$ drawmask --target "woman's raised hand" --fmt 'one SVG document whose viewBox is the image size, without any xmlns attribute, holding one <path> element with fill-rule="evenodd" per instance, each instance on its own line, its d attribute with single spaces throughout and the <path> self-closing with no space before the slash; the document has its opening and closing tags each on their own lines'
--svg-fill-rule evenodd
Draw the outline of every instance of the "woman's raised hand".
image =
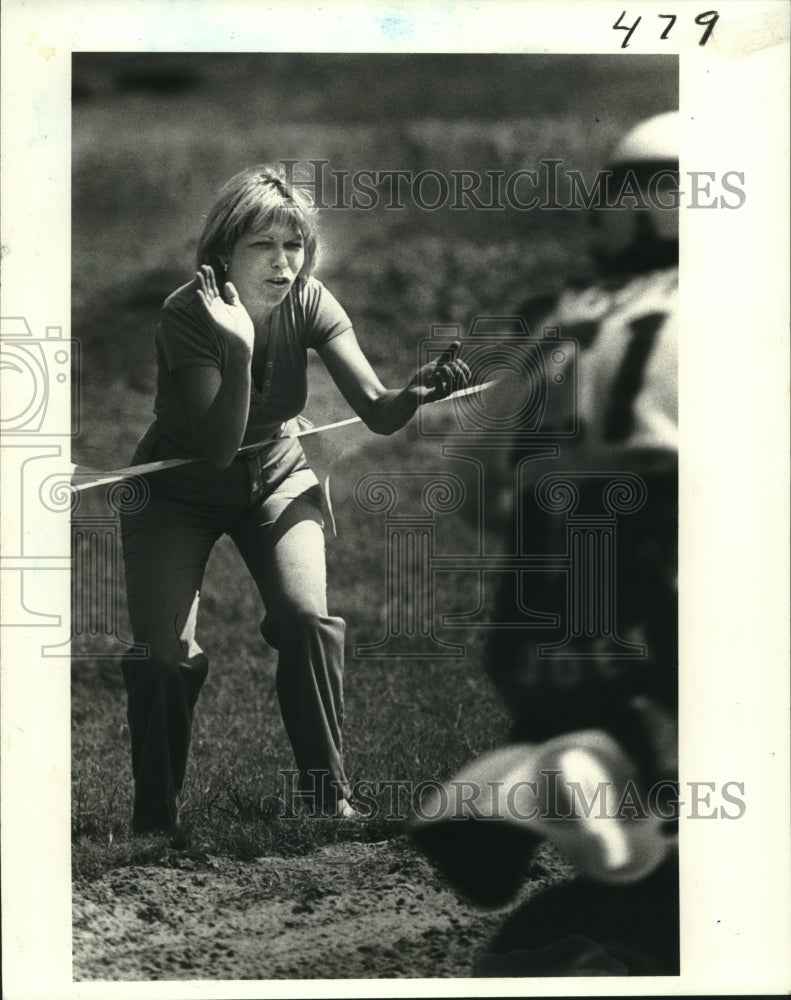
<svg viewBox="0 0 791 1000">
<path fill-rule="evenodd" d="M 466 363 L 456 358 L 461 343 L 456 341 L 436 359 L 420 368 L 409 385 L 418 391 L 420 405 L 445 398 L 453 392 L 465 387 L 470 382 L 471 372 Z"/>
<path fill-rule="evenodd" d="M 226 283 L 224 289 L 227 301 L 220 295 L 213 268 L 203 264 L 196 273 L 199 285 L 197 292 L 212 323 L 231 343 L 244 348 L 252 355 L 254 340 L 254 326 L 249 314 L 239 298 L 237 291 L 232 283 Z"/>
</svg>

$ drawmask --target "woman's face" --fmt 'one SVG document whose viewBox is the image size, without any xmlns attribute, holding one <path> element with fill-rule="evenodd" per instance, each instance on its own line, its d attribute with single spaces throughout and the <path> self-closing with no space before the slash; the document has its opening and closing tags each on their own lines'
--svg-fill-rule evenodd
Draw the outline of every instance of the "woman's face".
<svg viewBox="0 0 791 1000">
<path fill-rule="evenodd" d="M 304 240 L 297 229 L 287 226 L 273 226 L 267 229 L 252 231 L 240 237 L 235 244 L 229 264 L 226 279 L 235 285 L 241 301 L 253 319 L 265 317 L 276 306 L 285 299 L 304 264 Z"/>
</svg>

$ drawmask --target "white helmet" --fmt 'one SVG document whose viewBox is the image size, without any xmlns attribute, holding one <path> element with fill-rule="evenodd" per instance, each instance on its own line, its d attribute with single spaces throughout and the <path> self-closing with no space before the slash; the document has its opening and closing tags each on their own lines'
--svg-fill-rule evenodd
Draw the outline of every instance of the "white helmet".
<svg viewBox="0 0 791 1000">
<path fill-rule="evenodd" d="M 679 156 L 679 137 L 680 123 L 678 111 L 672 111 L 657 115 L 639 123 L 622 137 L 611 154 L 609 161 L 610 168 L 624 165 L 628 166 L 647 162 L 654 163 L 677 163 Z"/>
<path fill-rule="evenodd" d="M 670 247 L 678 242 L 678 171 L 680 120 L 677 110 L 654 116 L 637 124 L 619 140 L 608 159 L 607 168 L 612 174 L 608 181 L 608 200 L 611 205 L 621 204 L 629 207 L 596 212 L 591 220 L 595 223 L 594 251 L 605 260 L 638 261 L 642 252 L 650 258 L 652 247 Z M 644 205 L 632 208 L 635 199 L 626 196 L 637 189 Z M 624 198 L 618 198 L 623 188 Z"/>
</svg>

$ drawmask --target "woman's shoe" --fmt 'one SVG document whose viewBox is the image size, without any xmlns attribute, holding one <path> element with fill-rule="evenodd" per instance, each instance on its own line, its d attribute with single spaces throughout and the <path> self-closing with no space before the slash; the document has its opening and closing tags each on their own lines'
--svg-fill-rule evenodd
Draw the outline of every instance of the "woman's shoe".
<svg viewBox="0 0 791 1000">
<path fill-rule="evenodd" d="M 343 798 L 338 801 L 334 815 L 335 819 L 348 820 L 358 820 L 362 818 L 360 812 L 351 805 L 347 799 Z"/>
</svg>

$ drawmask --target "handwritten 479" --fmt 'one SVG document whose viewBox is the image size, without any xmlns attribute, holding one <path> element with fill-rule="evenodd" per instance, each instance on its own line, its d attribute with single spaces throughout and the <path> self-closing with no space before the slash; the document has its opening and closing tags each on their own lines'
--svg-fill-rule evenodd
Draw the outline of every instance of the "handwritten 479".
<svg viewBox="0 0 791 1000">
<path fill-rule="evenodd" d="M 694 19 L 695 23 L 706 28 L 697 44 L 705 45 L 712 33 L 720 14 L 715 9 L 697 15 Z M 626 34 L 620 48 L 626 48 L 633 33 L 642 19 L 639 15 L 632 25 L 621 23 L 628 12 L 623 11 L 614 25 L 612 29 L 623 30 Z M 665 19 L 669 22 L 660 35 L 660 40 L 666 40 L 674 26 L 677 19 L 675 14 L 660 14 L 656 16 L 661 19 Z"/>
</svg>

